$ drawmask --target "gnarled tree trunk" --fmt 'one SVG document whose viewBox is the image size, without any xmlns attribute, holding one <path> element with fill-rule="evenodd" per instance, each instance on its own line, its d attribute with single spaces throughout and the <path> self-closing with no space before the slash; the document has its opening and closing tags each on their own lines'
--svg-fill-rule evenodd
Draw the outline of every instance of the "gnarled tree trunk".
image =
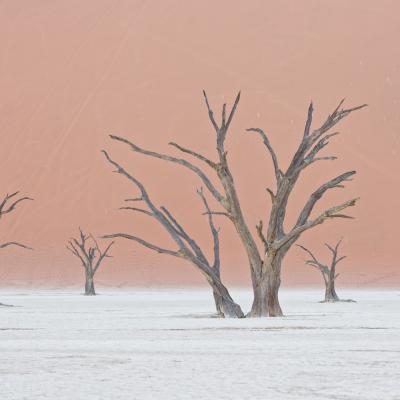
<svg viewBox="0 0 400 400">
<path fill-rule="evenodd" d="M 325 295 L 325 302 L 331 302 L 340 301 L 340 300 L 335 290 L 335 281 L 330 279 L 327 279 L 325 283 L 326 284 Z"/>
<path fill-rule="evenodd" d="M 85 278 L 85 295 L 90 296 L 96 295 L 94 284 L 93 274 L 88 271 L 86 271 Z"/>
<path fill-rule="evenodd" d="M 213 289 L 213 295 L 216 309 L 218 317 L 223 317 L 224 315 L 222 310 L 223 310 L 222 302 L 223 304 L 222 295 L 221 297 L 217 290 Z"/>
<path fill-rule="evenodd" d="M 216 307 L 217 312 L 220 317 L 239 318 L 243 318 L 244 314 L 240 306 L 236 303 L 234 301 L 230 295 L 228 289 L 224 286 L 220 280 L 215 280 L 208 279 L 209 283 L 212 288 Z"/>
<path fill-rule="evenodd" d="M 253 287 L 254 297 L 251 311 L 249 314 L 250 317 L 277 317 L 283 315 L 279 301 L 278 294 L 281 282 L 281 270 L 282 254 L 273 255 L 266 255 L 263 263 L 262 276 L 257 279 L 257 284 Z"/>
</svg>

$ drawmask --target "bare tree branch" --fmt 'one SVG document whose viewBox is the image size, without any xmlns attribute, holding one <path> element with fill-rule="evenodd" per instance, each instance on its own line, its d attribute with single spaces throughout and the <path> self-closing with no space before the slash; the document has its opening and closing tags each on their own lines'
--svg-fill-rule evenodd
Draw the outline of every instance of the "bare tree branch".
<svg viewBox="0 0 400 400">
<path fill-rule="evenodd" d="M 271 156 L 274 167 L 275 174 L 278 184 L 282 176 L 282 171 L 280 170 L 276 154 L 271 145 L 269 140 L 267 136 L 262 129 L 256 128 L 249 128 L 245 130 L 251 132 L 257 132 L 261 137 Z"/>
<path fill-rule="evenodd" d="M 225 130 L 226 131 L 227 131 L 231 123 L 237 108 L 238 104 L 240 100 L 241 92 L 239 91 L 236 97 L 234 104 L 232 108 L 226 124 L 224 124 Z"/>
<path fill-rule="evenodd" d="M 312 158 L 328 143 L 325 143 L 328 139 L 336 134 L 329 134 L 324 138 L 321 139 L 320 143 L 317 143 L 320 138 L 331 129 L 340 121 L 354 111 L 359 110 L 367 106 L 366 104 L 348 109 L 340 109 L 344 101 L 342 100 L 331 115 L 330 114 L 320 128 L 316 129 L 311 133 L 306 133 L 307 128 L 310 117 L 310 106 L 309 109 L 309 113 L 306 125 L 305 133 L 301 142 L 294 156 L 286 173 L 286 176 L 293 177 L 299 174 L 302 169 L 304 169 L 303 163 L 306 158 Z M 307 157 L 306 154 L 316 142 L 317 144 Z M 312 109 L 311 114 L 312 116 Z"/>
<path fill-rule="evenodd" d="M 310 135 L 313 143 L 321 137 L 325 133 L 347 116 L 351 113 L 366 107 L 368 105 L 366 104 L 347 109 L 340 109 L 345 99 L 343 99 L 339 104 L 332 114 L 330 114 L 321 127 L 317 129 Z"/>
<path fill-rule="evenodd" d="M 333 133 L 325 135 L 322 139 L 320 139 L 305 157 L 305 160 L 311 160 L 325 147 L 329 144 L 329 139 L 339 134 L 339 132 L 333 132 Z"/>
<path fill-rule="evenodd" d="M 319 262 L 318 260 L 310 250 L 303 246 L 299 244 L 296 245 L 306 252 L 311 256 L 312 260 L 306 260 L 305 262 L 308 264 L 317 268 L 323 272 L 329 274 L 329 270 L 328 267 Z"/>
<path fill-rule="evenodd" d="M 27 249 L 32 250 L 34 249 L 30 247 L 25 245 L 18 242 L 14 242 L 14 241 L 12 242 L 8 242 L 1 244 L 0 245 L 0 249 L 3 248 L 10 246 L 16 246 Z"/>
<path fill-rule="evenodd" d="M 119 207 L 120 210 L 128 210 L 135 211 L 146 214 L 146 215 L 154 217 L 153 213 L 147 210 L 139 208 L 126 206 L 124 207 Z"/>
<path fill-rule="evenodd" d="M 170 142 L 169 144 L 184 153 L 189 154 L 200 160 L 204 162 L 212 168 L 215 169 L 217 168 L 217 164 L 214 162 L 205 157 L 200 154 L 189 149 L 183 147 L 173 142 Z"/>
<path fill-rule="evenodd" d="M 203 92 L 203 93 L 205 101 L 208 111 L 209 118 L 217 134 L 219 133 L 219 129 L 220 129 L 214 118 L 214 115 L 209 103 L 207 95 L 204 89 Z"/>
<path fill-rule="evenodd" d="M 179 251 L 175 251 L 162 248 L 147 241 L 138 237 L 131 235 L 123 233 L 117 233 L 113 234 L 109 234 L 101 236 L 106 239 L 119 238 L 123 238 L 135 241 L 143 246 L 162 254 L 167 254 L 172 255 L 177 257 L 181 257 L 183 256 Z"/>
<path fill-rule="evenodd" d="M 338 213 L 346 208 L 354 206 L 359 198 L 355 198 L 345 202 L 337 206 L 332 207 L 328 209 L 321 214 L 314 220 L 308 221 L 303 224 L 299 226 L 294 227 L 290 232 L 281 239 L 277 240 L 273 245 L 274 249 L 277 250 L 289 242 L 296 238 L 302 233 L 307 230 L 316 226 L 323 223 L 326 219 L 335 218 L 343 218 L 343 215 Z"/>
<path fill-rule="evenodd" d="M 165 216 L 152 202 L 143 184 L 134 177 L 127 172 L 123 167 L 113 160 L 110 157 L 107 152 L 103 150 L 102 151 L 106 158 L 108 162 L 116 167 L 116 171 L 124 176 L 129 180 L 136 185 L 136 187 L 140 190 L 143 200 L 151 211 L 153 215 L 169 233 L 171 237 L 176 243 L 184 254 L 188 250 L 181 238 L 174 227 L 171 223 Z"/>
<path fill-rule="evenodd" d="M 350 177 L 357 173 L 355 171 L 349 171 L 336 177 L 327 182 L 322 185 L 315 191 L 311 195 L 309 199 L 303 208 L 300 214 L 296 223 L 295 227 L 298 227 L 302 225 L 306 222 L 318 200 L 323 196 L 326 191 L 330 189 L 343 187 L 340 184 L 349 180 Z"/>
<path fill-rule="evenodd" d="M 74 255 L 79 258 L 81 262 L 83 267 L 86 268 L 86 264 L 87 260 L 86 257 L 83 257 L 71 239 L 69 242 L 68 240 L 69 246 L 66 246 L 67 249 Z"/>
<path fill-rule="evenodd" d="M 269 188 L 266 189 L 269 194 L 271 199 L 271 200 L 272 205 L 275 201 L 276 196 L 275 195 L 273 191 Z"/>
<path fill-rule="evenodd" d="M 228 130 L 233 118 L 240 100 L 240 91 L 237 95 L 233 106 L 231 110 L 227 121 L 225 123 L 226 117 L 226 104 L 223 105 L 221 123 L 220 127 L 215 120 L 213 112 L 211 108 L 205 91 L 203 89 L 203 93 L 208 111 L 209 118 L 217 134 L 217 149 L 220 156 L 221 156 L 225 153 L 224 148 L 224 144 Z"/>
<path fill-rule="evenodd" d="M 210 211 L 208 212 L 209 211 L 205 212 L 204 211 L 203 215 L 219 215 L 224 216 L 231 220 L 232 218 L 232 216 L 226 212 L 214 211 Z"/>
<path fill-rule="evenodd" d="M 213 268 L 217 273 L 219 277 L 220 273 L 220 261 L 219 242 L 219 238 L 218 229 L 215 227 L 210 209 L 202 188 L 196 191 L 202 200 L 205 208 L 206 208 L 208 216 L 208 220 L 210 228 L 213 238 L 213 244 L 214 257 Z"/>
<path fill-rule="evenodd" d="M 96 270 L 97 271 L 101 264 L 102 260 L 106 257 L 111 257 L 108 253 L 111 248 L 114 244 L 116 242 L 112 241 L 111 244 L 110 242 L 104 251 L 102 252 L 99 247 L 96 241 L 95 241 L 98 252 L 98 258 L 93 270 L 95 274 Z"/>
<path fill-rule="evenodd" d="M 111 135 L 109 136 L 114 140 L 119 141 L 128 145 L 134 151 L 145 155 L 179 164 L 189 169 L 198 175 L 204 184 L 211 193 L 216 199 L 216 200 L 222 204 L 225 204 L 225 199 L 219 192 L 211 182 L 204 172 L 199 168 L 186 160 L 146 150 L 139 147 L 128 140 L 119 136 Z"/>
<path fill-rule="evenodd" d="M 264 221 L 260 220 L 258 225 L 256 225 L 256 229 L 259 237 L 264 246 L 265 253 L 266 252 L 267 252 L 269 248 L 268 242 L 267 241 L 263 233 L 263 222 Z"/>
<path fill-rule="evenodd" d="M 5 196 L 0 204 L 0 218 L 4 215 L 9 213 L 13 211 L 19 203 L 29 200 L 32 201 L 33 199 L 29 197 L 24 197 L 17 199 L 13 201 L 8 205 L 11 199 L 12 199 L 19 195 L 19 191 L 12 193 Z"/>
<path fill-rule="evenodd" d="M 178 234 L 187 242 L 198 258 L 203 262 L 207 264 L 208 264 L 207 258 L 206 257 L 201 249 L 197 244 L 195 240 L 190 237 L 184 229 L 181 224 L 178 223 L 178 222 L 168 209 L 165 208 L 167 207 L 161 207 L 161 209 L 176 229 Z"/>
<path fill-rule="evenodd" d="M 305 138 L 310 135 L 310 130 L 312 122 L 313 110 L 313 103 L 311 102 L 308 109 L 308 113 L 306 122 L 304 131 L 303 138 Z"/>
<path fill-rule="evenodd" d="M 143 201 L 143 198 L 142 197 L 139 197 L 135 198 L 130 198 L 124 200 L 127 202 L 136 202 Z"/>
<path fill-rule="evenodd" d="M 341 256 L 340 258 L 336 260 L 336 264 L 337 264 L 344 259 L 348 257 L 346 256 Z"/>
</svg>

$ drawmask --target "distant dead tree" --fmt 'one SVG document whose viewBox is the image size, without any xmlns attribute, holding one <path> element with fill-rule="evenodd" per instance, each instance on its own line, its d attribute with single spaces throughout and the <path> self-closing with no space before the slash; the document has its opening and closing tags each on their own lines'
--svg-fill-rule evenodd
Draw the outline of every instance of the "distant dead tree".
<svg viewBox="0 0 400 400">
<path fill-rule="evenodd" d="M 4 215 L 8 214 L 15 210 L 18 204 L 24 201 L 33 200 L 32 198 L 28 197 L 20 197 L 18 191 L 13 193 L 5 195 L 2 200 L 0 204 L 0 221 L 4 216 Z M 21 243 L 14 241 L 8 241 L 10 242 L 0 243 L 0 249 L 5 248 L 9 246 L 16 246 L 31 250 L 33 249 Z M 0 306 L 11 306 L 1 303 L 0 303 Z"/>
<path fill-rule="evenodd" d="M 30 201 L 34 199 L 27 197 L 20 197 L 18 191 L 10 194 L 6 194 L 0 204 L 0 221 L 5 215 L 10 213 L 16 209 L 17 205 L 24 201 Z M 32 248 L 18 242 L 12 241 L 8 241 L 10 242 L 0 243 L 0 249 L 10 246 L 16 246 L 32 250 Z"/>
<path fill-rule="evenodd" d="M 335 287 L 335 280 L 340 275 L 336 271 L 336 267 L 339 262 L 346 258 L 345 256 L 338 257 L 338 249 L 340 245 L 342 240 L 341 240 L 333 247 L 328 244 L 325 244 L 332 254 L 332 258 L 330 266 L 324 264 L 319 261 L 310 250 L 305 247 L 301 245 L 296 245 L 299 247 L 311 256 L 311 259 L 305 260 L 305 264 L 309 265 L 319 270 L 323 277 L 325 284 L 325 297 L 324 302 L 353 301 L 351 300 L 340 300 L 336 292 Z"/>
<path fill-rule="evenodd" d="M 104 258 L 111 257 L 108 253 L 114 242 L 111 242 L 104 251 L 101 250 L 95 238 L 91 234 L 89 235 L 84 234 L 80 228 L 79 230 L 80 234 L 78 238 L 71 238 L 68 242 L 67 249 L 80 260 L 85 271 L 85 295 L 89 296 L 96 295 L 94 283 L 94 276 L 101 264 Z"/>
<path fill-rule="evenodd" d="M 197 152 L 174 143 L 169 144 L 180 151 L 193 157 L 214 170 L 222 187 L 222 192 L 218 189 L 201 168 L 187 160 L 143 149 L 125 138 L 110 134 L 111 139 L 127 144 L 133 152 L 164 160 L 183 166 L 196 174 L 214 198 L 222 206 L 222 211 L 210 211 L 210 213 L 227 217 L 233 224 L 245 250 L 249 261 L 254 297 L 250 317 L 272 316 L 282 316 L 278 296 L 281 280 L 281 266 L 283 258 L 302 233 L 331 218 L 351 218 L 342 213 L 343 210 L 356 204 L 357 198 L 327 209 L 316 217 L 310 218 L 313 209 L 318 200 L 330 189 L 339 188 L 354 175 L 356 171 L 349 171 L 330 180 L 313 192 L 300 213 L 296 223 L 288 232 L 283 231 L 288 201 L 301 173 L 309 166 L 319 161 L 337 159 L 332 156 L 318 157 L 319 153 L 338 132 L 330 133 L 330 130 L 351 113 L 366 106 L 362 105 L 354 108 L 342 109 L 343 99 L 320 127 L 312 129 L 313 107 L 312 102 L 308 109 L 308 114 L 302 138 L 286 172 L 279 167 L 278 159 L 266 134 L 259 128 L 250 128 L 246 131 L 258 133 L 272 159 L 276 181 L 276 190 L 268 189 L 272 204 L 266 236 L 264 235 L 262 220 L 256 227 L 256 232 L 263 246 L 263 252 L 259 251 L 257 244 L 242 212 L 240 202 L 228 161 L 228 154 L 225 148 L 226 137 L 240 99 L 240 91 L 228 116 L 225 103 L 222 108 L 220 124 L 217 122 L 205 92 L 203 92 L 210 122 L 216 134 L 217 161 L 212 160 Z"/>
<path fill-rule="evenodd" d="M 219 316 L 224 317 L 240 318 L 245 317 L 239 305 L 234 302 L 228 290 L 222 282 L 220 274 L 220 258 L 219 235 L 218 230 L 214 224 L 212 214 L 205 196 L 202 189 L 197 192 L 205 208 L 205 213 L 208 217 L 209 226 L 213 240 L 213 260 L 210 262 L 200 247 L 177 220 L 169 210 L 165 206 L 158 207 L 154 204 L 143 184 L 137 179 L 130 174 L 119 164 L 110 157 L 106 151 L 103 151 L 107 161 L 116 168 L 116 172 L 122 175 L 135 185 L 141 195 L 136 198 L 125 200 L 128 202 L 143 202 L 146 208 L 127 206 L 120 208 L 145 214 L 154 219 L 161 225 L 175 243 L 177 247 L 177 250 L 166 249 L 138 237 L 125 233 L 106 234 L 102 238 L 125 238 L 136 242 L 147 248 L 162 254 L 166 254 L 186 260 L 192 263 L 202 274 L 212 288 L 217 312 Z"/>
</svg>

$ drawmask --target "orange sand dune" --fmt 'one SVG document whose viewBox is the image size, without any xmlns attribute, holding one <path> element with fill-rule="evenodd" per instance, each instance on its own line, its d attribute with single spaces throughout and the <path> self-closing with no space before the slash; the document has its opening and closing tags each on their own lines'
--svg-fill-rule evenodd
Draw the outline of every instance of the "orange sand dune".
<svg viewBox="0 0 400 400">
<path fill-rule="evenodd" d="M 304 175 L 290 203 L 289 223 L 293 221 L 310 192 L 325 180 L 349 169 L 357 169 L 358 176 L 345 190 L 328 194 L 318 209 L 355 196 L 361 196 L 359 206 L 351 211 L 357 219 L 327 223 L 304 236 L 301 242 L 327 257 L 322 243 L 344 237 L 343 251 L 350 257 L 341 265 L 341 284 L 382 286 L 399 284 L 398 239 L 400 96 L 400 3 L 396 1 L 261 1 L 144 1 L 120 0 L 21 1 L 5 0 L 0 3 L 0 116 L 1 192 L 19 190 L 36 198 L 1 223 L 0 240 L 17 239 L 35 247 L 34 253 L 10 248 L 0 252 L 0 276 L 2 284 L 69 284 L 80 281 L 82 270 L 65 248 L 66 239 L 75 233 L 79 225 L 95 234 L 125 231 L 138 234 L 162 245 L 171 245 L 165 234 L 144 215 L 130 215 L 117 210 L 123 199 L 135 195 L 136 191 L 103 160 L 100 150 L 105 148 L 148 186 L 156 202 L 168 206 L 205 246 L 210 238 L 195 190 L 200 184 L 189 172 L 133 153 L 107 138 L 109 133 L 125 135 L 144 147 L 175 154 L 167 144 L 170 139 L 214 157 L 214 139 L 201 94 L 203 88 L 207 89 L 212 104 L 218 110 L 225 101 L 232 102 L 237 91 L 242 89 L 242 99 L 228 139 L 227 147 L 246 215 L 251 226 L 267 215 L 269 204 L 265 188 L 274 184 L 270 158 L 257 137 L 243 132 L 248 126 L 264 127 L 276 149 L 282 165 L 286 165 L 302 134 L 308 103 L 312 99 L 315 105 L 315 124 L 320 123 L 344 96 L 349 106 L 368 102 L 369 107 L 340 124 L 341 135 L 334 139 L 326 153 L 340 156 L 338 161 L 312 166 Z M 98 282 L 108 285 L 199 284 L 203 279 L 191 265 L 152 253 L 132 243 L 120 241 L 113 251 L 114 257 L 99 273 Z M 223 239 L 223 274 L 230 283 L 247 286 L 249 278 L 245 257 L 231 226 L 219 218 Z M 285 262 L 284 283 L 289 285 L 320 282 L 320 274 L 303 265 L 301 251 L 293 247 Z"/>
</svg>

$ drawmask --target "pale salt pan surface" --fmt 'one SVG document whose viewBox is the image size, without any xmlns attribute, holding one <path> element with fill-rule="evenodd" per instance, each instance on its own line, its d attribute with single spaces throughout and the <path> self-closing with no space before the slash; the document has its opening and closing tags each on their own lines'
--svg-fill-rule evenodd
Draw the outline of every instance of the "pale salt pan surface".
<svg viewBox="0 0 400 400">
<path fill-rule="evenodd" d="M 82 296 L 76 291 L 1 289 L 0 302 L 17 306 L 0 308 L 0 399 L 5 400 L 38 399 L 76 400 L 123 399 L 231 399 L 288 399 L 388 400 L 400 398 L 400 291 L 354 290 L 337 290 L 342 297 L 356 299 L 358 303 L 320 304 L 322 290 L 283 290 L 280 297 L 286 317 L 236 320 L 211 318 L 213 304 L 208 290 L 153 289 L 98 290 L 101 295 L 91 298 Z M 241 290 L 232 290 L 233 297 L 248 310 L 251 293 Z"/>
</svg>

